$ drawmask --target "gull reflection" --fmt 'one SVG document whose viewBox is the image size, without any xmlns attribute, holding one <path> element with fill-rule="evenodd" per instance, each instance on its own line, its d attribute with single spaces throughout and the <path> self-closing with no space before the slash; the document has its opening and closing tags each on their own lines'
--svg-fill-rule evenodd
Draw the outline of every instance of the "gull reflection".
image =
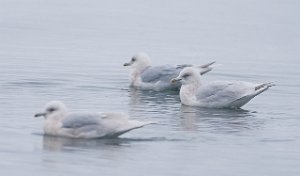
<svg viewBox="0 0 300 176">
<path fill-rule="evenodd" d="M 128 144 L 128 142 L 119 138 L 109 139 L 81 139 L 67 138 L 54 136 L 44 135 L 43 138 L 43 150 L 54 151 L 70 150 L 74 150 L 77 148 L 101 148 L 110 146 L 114 146 L 116 147 Z"/>
<path fill-rule="evenodd" d="M 181 101 L 179 99 L 178 91 L 165 91 L 161 92 L 145 90 L 141 90 L 134 88 L 130 87 L 129 89 L 130 105 L 150 104 L 163 105 L 172 102 L 177 102 Z"/>
<path fill-rule="evenodd" d="M 81 149 L 100 149 L 112 150 L 119 149 L 125 147 L 130 147 L 132 143 L 139 142 L 146 142 L 165 141 L 169 139 L 162 137 L 135 138 L 110 138 L 88 139 L 79 139 L 71 138 L 59 137 L 55 136 L 43 135 L 43 149 L 49 151 L 71 151 Z"/>
<path fill-rule="evenodd" d="M 235 110 L 229 109 L 214 109 L 194 107 L 182 105 L 181 108 L 181 124 L 184 129 L 189 130 L 195 130 L 211 132 L 222 132 L 227 133 L 234 132 L 238 132 L 255 128 L 257 128 L 263 123 L 260 119 L 256 118 L 256 113 L 247 110 L 239 109 Z"/>
</svg>

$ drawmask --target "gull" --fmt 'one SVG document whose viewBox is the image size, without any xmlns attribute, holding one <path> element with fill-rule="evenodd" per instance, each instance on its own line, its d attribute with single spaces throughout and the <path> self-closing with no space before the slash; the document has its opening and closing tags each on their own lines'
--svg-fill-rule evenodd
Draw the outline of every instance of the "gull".
<svg viewBox="0 0 300 176">
<path fill-rule="evenodd" d="M 58 101 L 49 101 L 45 106 L 45 110 L 41 113 L 35 114 L 35 117 L 45 116 L 44 128 L 44 132 L 46 135 L 66 137 L 73 138 L 112 138 L 117 137 L 121 135 L 134 129 L 140 128 L 146 125 L 154 123 L 155 122 L 142 122 L 134 120 L 129 120 L 125 114 L 121 113 L 113 113 L 115 112 L 107 113 L 93 113 L 68 112 L 67 108 L 62 102 Z"/>
<path fill-rule="evenodd" d="M 130 86 L 140 89 L 147 90 L 161 91 L 166 90 L 179 90 L 179 89 L 181 85 L 179 82 L 175 84 L 170 84 L 170 79 L 171 79 L 178 75 L 183 68 L 193 65 L 179 65 L 175 66 L 167 65 L 155 66 L 151 66 L 150 57 L 145 53 L 138 53 L 131 58 L 130 62 L 124 64 L 123 66 L 131 66 L 132 70 L 130 76 L 130 82 L 131 80 Z M 212 62 L 204 65 L 198 66 L 196 66 L 202 69 L 207 71 L 212 69 L 211 65 L 215 63 L 216 62 Z"/>
<path fill-rule="evenodd" d="M 188 67 L 183 69 L 180 73 L 178 77 L 172 79 L 171 82 L 175 83 L 180 81 L 182 84 L 180 91 L 180 99 L 182 104 L 190 106 L 195 106 L 213 108 L 239 108 L 248 103 L 251 99 L 272 87 L 275 84 L 271 83 L 256 84 L 247 82 L 237 81 L 217 81 L 211 82 L 204 86 L 201 82 L 201 76 L 198 69 L 194 67 Z"/>
</svg>

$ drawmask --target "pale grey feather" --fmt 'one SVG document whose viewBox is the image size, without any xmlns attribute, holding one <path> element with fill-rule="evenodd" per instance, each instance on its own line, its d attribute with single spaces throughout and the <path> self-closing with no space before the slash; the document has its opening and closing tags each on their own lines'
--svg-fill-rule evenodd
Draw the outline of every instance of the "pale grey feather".
<svg viewBox="0 0 300 176">
<path fill-rule="evenodd" d="M 102 120 L 101 114 L 97 113 L 69 113 L 62 121 L 62 127 L 65 128 L 79 128 L 84 126 L 93 125 L 99 125 L 101 120 Z"/>
<path fill-rule="evenodd" d="M 217 82 L 212 82 L 202 87 L 200 92 L 197 95 L 197 99 L 206 104 L 217 104 L 227 106 L 232 106 L 229 104 L 237 104 L 232 102 L 234 102 L 243 97 L 255 93 L 254 85 L 246 82 L 240 82 L 220 81 L 215 81 Z"/>
<path fill-rule="evenodd" d="M 150 82 L 165 81 L 169 81 L 174 77 L 175 77 L 179 74 L 182 69 L 183 68 L 178 68 L 168 65 L 164 65 L 166 66 L 162 66 L 148 67 L 147 69 L 142 72 L 141 77 L 142 81 L 145 82 Z"/>
</svg>

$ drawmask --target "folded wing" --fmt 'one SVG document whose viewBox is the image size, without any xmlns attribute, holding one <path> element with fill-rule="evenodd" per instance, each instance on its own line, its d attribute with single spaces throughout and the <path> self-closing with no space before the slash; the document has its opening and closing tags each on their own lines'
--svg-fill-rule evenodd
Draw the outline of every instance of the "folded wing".
<svg viewBox="0 0 300 176">
<path fill-rule="evenodd" d="M 121 113 L 71 113 L 63 119 L 62 124 L 62 129 L 65 129 L 64 133 L 68 132 L 69 134 L 66 135 L 77 138 L 95 138 L 112 137 L 116 137 L 134 129 L 140 128 L 151 123 L 128 120 L 127 116 Z"/>
<path fill-rule="evenodd" d="M 254 85 L 250 83 L 242 82 L 219 81 L 218 81 L 217 82 L 213 82 L 205 86 L 201 90 L 197 95 L 197 99 L 203 103 L 204 103 L 209 106 L 216 107 L 214 106 L 223 107 L 227 107 L 232 105 L 232 102 L 234 102 L 237 100 L 242 98 L 242 97 L 250 95 L 254 93 L 255 91 Z"/>
</svg>

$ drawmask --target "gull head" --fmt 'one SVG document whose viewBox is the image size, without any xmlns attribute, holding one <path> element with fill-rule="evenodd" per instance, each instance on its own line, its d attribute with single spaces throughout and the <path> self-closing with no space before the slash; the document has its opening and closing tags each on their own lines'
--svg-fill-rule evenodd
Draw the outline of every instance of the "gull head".
<svg viewBox="0 0 300 176">
<path fill-rule="evenodd" d="M 67 108 L 66 107 L 62 102 L 58 101 L 51 101 L 46 104 L 43 112 L 35 114 L 35 117 L 45 116 L 43 117 L 47 118 L 51 116 L 60 116 L 60 117 L 64 115 L 67 111 Z"/>
<path fill-rule="evenodd" d="M 135 69 L 140 70 L 142 70 L 151 65 L 150 58 L 146 53 L 139 53 L 135 55 L 131 58 L 130 62 L 126 63 L 125 62 L 123 66 L 130 66 Z"/>
<path fill-rule="evenodd" d="M 182 85 L 191 84 L 198 82 L 199 82 L 201 75 L 201 73 L 198 68 L 192 67 L 187 67 L 183 69 L 180 73 L 178 77 L 172 79 L 171 81 L 172 83 L 176 83 L 176 82 L 180 81 Z"/>
</svg>

